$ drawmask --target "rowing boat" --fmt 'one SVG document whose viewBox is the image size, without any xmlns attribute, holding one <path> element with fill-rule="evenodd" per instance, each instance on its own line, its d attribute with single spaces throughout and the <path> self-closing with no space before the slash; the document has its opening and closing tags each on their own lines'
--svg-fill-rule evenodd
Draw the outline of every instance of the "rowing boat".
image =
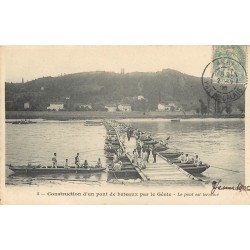
<svg viewBox="0 0 250 250">
<path fill-rule="evenodd" d="M 83 122 L 85 126 L 99 126 L 103 125 L 103 122 L 101 121 L 85 121 Z"/>
<path fill-rule="evenodd" d="M 14 124 L 23 124 L 21 125 L 26 124 L 24 125 L 29 124 L 34 124 L 37 122 L 32 121 L 23 120 L 19 121 L 15 121 L 11 123 Z"/>
<path fill-rule="evenodd" d="M 114 141 L 110 140 L 105 140 L 105 144 L 108 145 L 110 144 L 115 145 L 120 145 L 120 142 L 117 140 L 112 140 Z"/>
<path fill-rule="evenodd" d="M 110 148 L 104 148 L 105 152 L 110 153 L 114 153 L 118 150 L 116 149 L 119 149 L 119 147 L 117 148 L 112 148 L 114 147 Z"/>
<path fill-rule="evenodd" d="M 114 154 L 115 153 L 107 153 L 109 154 L 105 154 L 105 157 L 108 159 L 113 160 Z M 126 160 L 129 158 L 125 155 L 120 156 L 118 157 L 120 161 L 121 160 Z"/>
<path fill-rule="evenodd" d="M 151 144 L 151 145 L 159 143 L 157 142 L 159 141 L 151 140 L 149 141 L 143 141 L 143 143 L 148 145 Z"/>
<path fill-rule="evenodd" d="M 200 174 L 207 170 L 210 166 L 211 165 L 205 164 L 198 165 L 198 166 L 192 163 L 174 163 L 177 165 L 187 172 L 191 174 Z"/>
<path fill-rule="evenodd" d="M 179 152 L 159 152 L 159 154 L 166 158 L 176 158 L 180 156 L 182 154 Z"/>
<path fill-rule="evenodd" d="M 193 163 L 181 163 L 179 159 L 173 159 L 169 157 L 168 156 L 170 162 L 180 167 L 187 172 L 191 174 L 200 174 L 207 170 L 210 166 L 210 165 L 203 163 L 199 165 L 198 166 Z"/>
<path fill-rule="evenodd" d="M 35 166 L 29 165 L 17 166 L 9 165 L 9 169 L 14 172 L 18 174 L 36 174 L 34 175 L 41 174 L 53 174 L 57 173 L 66 174 L 80 174 L 80 173 L 84 174 L 96 173 L 104 171 L 107 168 L 99 167 L 91 167 L 85 168 L 83 167 L 77 168 L 74 166 L 65 167 L 63 166 L 58 166 L 57 168 L 53 168 L 50 166 L 45 166 L 39 165 Z"/>
<path fill-rule="evenodd" d="M 180 161 L 176 156 L 178 157 L 181 153 L 168 153 L 168 156 L 167 153 L 164 154 L 158 153 L 166 159 L 171 163 L 176 165 L 184 170 L 190 174 L 194 175 L 196 174 L 200 174 L 207 170 L 210 166 L 210 165 L 203 163 L 197 166 L 193 162 L 191 163 L 181 163 Z"/>
<path fill-rule="evenodd" d="M 152 138 L 150 137 L 141 137 L 139 138 L 140 140 L 141 141 L 143 142 L 152 141 Z"/>
<path fill-rule="evenodd" d="M 160 143 L 157 144 L 159 145 L 155 144 L 154 149 L 155 152 L 161 152 L 166 150 L 170 148 L 168 147 L 167 146 Z"/>
</svg>

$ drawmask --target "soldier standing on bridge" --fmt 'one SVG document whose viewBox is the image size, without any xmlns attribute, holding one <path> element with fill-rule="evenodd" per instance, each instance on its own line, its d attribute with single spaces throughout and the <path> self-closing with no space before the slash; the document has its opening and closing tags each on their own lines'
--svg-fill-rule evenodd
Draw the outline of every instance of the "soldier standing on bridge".
<svg viewBox="0 0 250 250">
<path fill-rule="evenodd" d="M 149 158 L 151 150 L 149 144 L 146 149 L 147 155 L 147 164 L 149 162 Z"/>
<path fill-rule="evenodd" d="M 152 152 L 153 158 L 154 159 L 153 163 L 156 163 L 156 148 L 153 144 Z"/>
<path fill-rule="evenodd" d="M 147 156 L 147 152 L 143 150 L 142 152 L 141 161 L 141 169 L 146 169 Z"/>
</svg>

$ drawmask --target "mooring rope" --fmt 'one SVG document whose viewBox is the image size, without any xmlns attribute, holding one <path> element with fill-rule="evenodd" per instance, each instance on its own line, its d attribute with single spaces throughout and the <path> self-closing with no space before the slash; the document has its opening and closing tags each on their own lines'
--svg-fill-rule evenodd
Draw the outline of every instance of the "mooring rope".
<svg viewBox="0 0 250 250">
<path fill-rule="evenodd" d="M 230 169 L 223 168 L 212 166 L 210 166 L 210 167 L 219 169 L 227 171 L 235 172 L 236 173 L 240 173 L 245 171 L 232 170 Z"/>
</svg>

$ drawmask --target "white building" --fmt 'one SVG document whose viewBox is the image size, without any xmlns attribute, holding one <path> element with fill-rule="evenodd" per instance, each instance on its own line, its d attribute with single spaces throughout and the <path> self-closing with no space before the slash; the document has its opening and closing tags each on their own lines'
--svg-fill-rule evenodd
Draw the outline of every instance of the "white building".
<svg viewBox="0 0 250 250">
<path fill-rule="evenodd" d="M 117 111 L 117 107 L 118 106 L 114 105 L 110 104 L 112 105 L 106 105 L 105 107 L 108 111 L 109 112 L 113 112 Z"/>
<path fill-rule="evenodd" d="M 165 110 L 167 111 L 171 111 L 171 107 L 173 107 L 169 105 L 165 105 Z"/>
<path fill-rule="evenodd" d="M 47 110 L 54 110 L 58 111 L 63 109 L 64 108 L 64 104 L 60 103 L 51 103 L 49 107 L 47 107 Z"/>
<path fill-rule="evenodd" d="M 144 100 L 145 99 L 144 96 L 141 95 L 136 98 L 139 100 Z"/>
<path fill-rule="evenodd" d="M 122 111 L 127 112 L 131 112 L 131 105 L 129 104 L 119 104 L 118 107 L 119 110 Z"/>
<path fill-rule="evenodd" d="M 169 111 L 173 110 L 174 111 L 178 108 L 176 104 L 172 103 L 166 104 L 163 103 L 159 103 L 158 106 L 158 110 L 161 111 Z"/>
<path fill-rule="evenodd" d="M 92 110 L 92 105 L 90 104 L 80 104 L 79 107 L 82 108 L 90 110 Z"/>
<path fill-rule="evenodd" d="M 158 106 L 158 110 L 160 111 L 164 111 L 165 109 L 165 107 L 166 105 L 162 103 L 159 103 Z"/>
<path fill-rule="evenodd" d="M 24 109 L 30 109 L 30 103 L 29 102 L 25 102 L 24 105 Z"/>
<path fill-rule="evenodd" d="M 171 107 L 177 108 L 176 104 L 172 103 L 169 103 L 168 106 Z"/>
</svg>

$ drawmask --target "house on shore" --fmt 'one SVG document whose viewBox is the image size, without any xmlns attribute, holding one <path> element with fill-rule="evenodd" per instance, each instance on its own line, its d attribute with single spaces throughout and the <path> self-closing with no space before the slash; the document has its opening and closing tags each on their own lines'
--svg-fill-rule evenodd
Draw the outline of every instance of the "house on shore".
<svg viewBox="0 0 250 250">
<path fill-rule="evenodd" d="M 108 112 L 114 112 L 118 111 L 127 112 L 131 112 L 132 108 L 131 110 L 131 105 L 129 104 L 123 103 L 119 103 L 121 104 L 109 104 L 104 107 L 106 108 Z"/>
<path fill-rule="evenodd" d="M 116 112 L 117 110 L 117 106 L 114 104 L 108 104 L 110 105 L 106 105 L 105 108 L 106 108 L 108 112 Z"/>
<path fill-rule="evenodd" d="M 47 110 L 53 110 L 58 111 L 64 109 L 64 104 L 62 103 L 51 103 L 49 107 L 47 107 Z"/>
<path fill-rule="evenodd" d="M 166 107 L 166 105 L 162 103 L 159 103 L 158 106 L 158 111 L 165 111 Z"/>
<path fill-rule="evenodd" d="M 145 100 L 144 96 L 141 95 L 137 97 L 137 100 L 141 101 L 139 100 Z"/>
<path fill-rule="evenodd" d="M 180 111 L 181 109 L 182 108 L 178 106 L 174 103 L 169 103 L 167 104 L 163 103 L 159 103 L 158 106 L 158 111 Z"/>
<path fill-rule="evenodd" d="M 131 105 L 129 104 L 119 104 L 118 107 L 119 112 L 120 111 L 127 112 L 131 112 Z"/>
<path fill-rule="evenodd" d="M 86 110 L 92 110 L 93 109 L 91 104 L 79 104 L 79 108 Z"/>
<path fill-rule="evenodd" d="M 24 104 L 24 108 L 25 110 L 30 109 L 30 103 L 29 102 L 25 102 Z"/>
</svg>

